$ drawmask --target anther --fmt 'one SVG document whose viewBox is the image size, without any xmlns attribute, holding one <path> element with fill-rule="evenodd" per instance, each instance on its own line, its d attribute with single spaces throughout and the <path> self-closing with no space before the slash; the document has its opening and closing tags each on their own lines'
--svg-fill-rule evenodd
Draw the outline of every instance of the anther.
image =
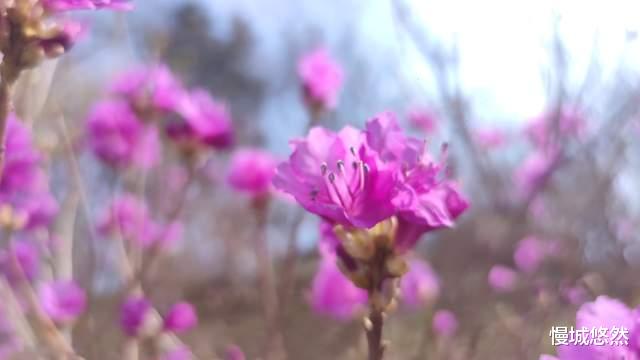
<svg viewBox="0 0 640 360">
<path fill-rule="evenodd" d="M 321 171 L 321 174 L 324 176 L 326 173 L 328 169 L 328 167 L 326 163 L 322 163 L 320 167 Z"/>
</svg>

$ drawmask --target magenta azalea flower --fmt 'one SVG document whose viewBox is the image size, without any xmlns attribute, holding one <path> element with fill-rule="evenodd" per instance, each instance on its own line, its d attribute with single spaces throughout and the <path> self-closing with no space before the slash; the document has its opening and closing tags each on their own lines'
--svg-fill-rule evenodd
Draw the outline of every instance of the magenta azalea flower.
<svg viewBox="0 0 640 360">
<path fill-rule="evenodd" d="M 433 319 L 433 328 L 434 332 L 440 336 L 449 337 L 453 336 L 457 332 L 458 326 L 458 321 L 455 315 L 451 311 L 447 310 L 439 310 L 434 313 Z"/>
<path fill-rule="evenodd" d="M 320 263 L 319 268 L 314 278 L 311 293 L 311 303 L 314 310 L 320 314 L 327 315 L 339 320 L 347 320 L 354 316 L 360 310 L 364 309 L 367 302 L 367 292 L 358 288 L 347 278 L 342 273 L 337 267 L 335 258 L 332 256 L 323 256 Z"/>
<path fill-rule="evenodd" d="M 408 118 L 410 123 L 415 127 L 419 129 L 426 134 L 430 135 L 437 131 L 438 126 L 438 122 L 435 114 L 431 111 L 426 109 L 417 108 L 412 110 L 408 113 Z"/>
<path fill-rule="evenodd" d="M 0 250 L 0 271 L 12 285 L 18 284 L 23 279 L 31 282 L 37 275 L 39 270 L 40 260 L 40 255 L 36 246 L 26 241 L 17 241 L 12 246 L 10 250 Z"/>
<path fill-rule="evenodd" d="M 74 281 L 58 281 L 44 284 L 40 287 L 39 297 L 43 309 L 50 318 L 57 322 L 68 322 L 73 320 L 79 316 L 86 308 L 86 295 L 83 289 L 78 286 Z"/>
<path fill-rule="evenodd" d="M 178 117 L 169 122 L 166 128 L 168 136 L 181 144 L 206 146 L 214 148 L 227 148 L 233 144 L 233 131 L 231 117 L 225 105 L 216 101 L 204 90 L 199 89 L 191 92 L 182 94 L 175 108 L 175 111 Z"/>
<path fill-rule="evenodd" d="M 146 298 L 134 296 L 135 297 L 130 297 L 125 300 L 121 307 L 120 318 L 120 324 L 123 331 L 129 336 L 137 336 L 144 324 L 151 309 L 151 303 Z"/>
<path fill-rule="evenodd" d="M 141 200 L 130 194 L 124 194 L 114 199 L 110 205 L 100 218 L 97 227 L 102 236 L 117 235 L 143 248 L 147 248 L 153 245 L 159 245 L 163 247 L 169 246 L 182 236 L 183 229 L 181 223 L 177 222 L 166 224 L 158 223 L 151 218 L 146 205 Z"/>
<path fill-rule="evenodd" d="M 197 325 L 198 319 L 194 307 L 190 304 L 183 301 L 172 306 L 164 317 L 164 329 L 171 332 L 180 333 L 187 331 Z"/>
<path fill-rule="evenodd" d="M 334 229 L 334 225 L 326 221 L 321 221 L 319 226 L 319 230 L 320 236 L 318 243 L 318 249 L 321 255 L 324 256 L 335 254 L 337 249 L 340 243 L 340 239 L 336 235 Z"/>
<path fill-rule="evenodd" d="M 454 182 L 444 178 L 443 160 L 436 162 L 427 152 L 424 142 L 407 136 L 401 131 L 394 116 L 389 113 L 384 113 L 368 121 L 363 132 L 348 126 L 337 133 L 321 128 L 312 128 L 306 139 L 292 140 L 293 152 L 288 161 L 278 166 L 274 183 L 277 188 L 294 196 L 304 208 L 330 222 L 358 228 L 368 228 L 395 215 L 398 219 L 397 247 L 402 250 L 410 249 L 424 232 L 453 225 L 455 219 L 467 209 L 468 201 L 462 196 Z"/>
<path fill-rule="evenodd" d="M 414 309 L 419 307 L 427 303 L 432 303 L 439 296 L 440 288 L 439 280 L 433 269 L 427 262 L 417 259 L 412 259 L 409 264 L 409 271 L 400 279 L 400 289 L 403 303 Z"/>
<path fill-rule="evenodd" d="M 142 124 L 126 102 L 115 100 L 106 100 L 95 105 L 88 117 L 87 124 L 88 142 L 95 155 L 101 160 L 114 167 L 123 167 L 136 166 L 144 169 L 148 169 L 157 163 L 159 156 L 159 141 L 155 130 Z"/>
<path fill-rule="evenodd" d="M 519 270 L 528 273 L 532 273 L 538 270 L 549 253 L 549 247 L 547 243 L 540 239 L 534 236 L 528 236 L 521 240 L 518 244 L 514 253 L 514 261 Z"/>
<path fill-rule="evenodd" d="M 42 226 L 47 227 L 58 211 L 58 204 L 48 190 L 48 180 L 44 172 L 39 166 L 40 156 L 32 144 L 30 131 L 20 123 L 13 113 L 8 119 L 5 146 L 6 150 L 4 167 L 0 181 L 0 205 L 9 205 L 17 212 L 21 212 L 27 217 L 26 228 L 31 229 Z"/>
<path fill-rule="evenodd" d="M 518 276 L 517 272 L 510 268 L 505 266 L 499 265 L 494 265 L 490 270 L 488 276 L 488 281 L 491 288 L 497 292 L 507 292 L 512 291 L 515 287 L 518 280 Z"/>
<path fill-rule="evenodd" d="M 556 111 L 550 111 L 530 121 L 525 130 L 526 134 L 533 145 L 540 149 L 544 149 L 551 150 L 556 148 L 558 143 L 568 138 L 579 138 L 585 134 L 586 130 L 586 122 L 584 118 L 577 109 L 563 107 L 557 114 Z"/>
<path fill-rule="evenodd" d="M 248 149 L 239 149 L 232 157 L 227 179 L 229 184 L 237 191 L 249 193 L 254 196 L 259 196 L 268 192 L 271 186 L 272 180 L 275 173 L 276 161 L 270 153 L 257 149 Z"/>
<path fill-rule="evenodd" d="M 332 59 L 325 48 L 318 48 L 304 55 L 298 64 L 298 75 L 302 83 L 305 95 L 309 101 L 322 107 L 328 109 L 334 109 L 337 103 L 338 94 L 342 85 L 343 79 L 343 71 L 339 64 Z"/>
<path fill-rule="evenodd" d="M 185 92 L 182 84 L 175 76 L 165 64 L 159 64 L 148 67 L 141 66 L 128 71 L 123 72 L 116 77 L 110 89 L 114 94 L 122 96 L 130 102 L 137 109 L 146 109 L 150 107 L 154 110 L 163 111 L 175 111 L 181 98 Z"/>
<path fill-rule="evenodd" d="M 559 159 L 559 154 L 554 151 L 550 153 L 543 151 L 535 151 L 530 154 L 516 170 L 514 174 L 514 179 L 518 192 L 525 197 L 533 193 L 542 185 L 543 181 L 553 170 Z"/>
<path fill-rule="evenodd" d="M 393 207 L 391 201 L 394 195 L 396 182 L 394 169 L 382 163 L 381 159 L 368 149 L 360 132 L 352 127 L 346 127 L 337 134 L 322 128 L 312 128 L 306 139 L 295 140 L 291 142 L 294 150 L 288 161 L 278 166 L 274 182 L 275 186 L 292 195 L 307 210 L 328 220 L 350 226 L 368 228 L 393 215 Z"/>
</svg>

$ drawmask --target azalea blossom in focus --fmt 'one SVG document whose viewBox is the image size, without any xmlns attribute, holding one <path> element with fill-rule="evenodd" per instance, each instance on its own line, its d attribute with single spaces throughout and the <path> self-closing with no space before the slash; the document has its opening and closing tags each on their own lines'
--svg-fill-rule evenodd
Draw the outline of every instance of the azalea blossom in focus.
<svg viewBox="0 0 640 360">
<path fill-rule="evenodd" d="M 304 208 L 331 222 L 357 228 L 369 228 L 386 219 L 396 216 L 405 223 L 406 233 L 411 235 L 404 243 L 404 249 L 411 248 L 422 233 L 439 228 L 452 226 L 455 219 L 467 209 L 469 203 L 460 193 L 456 184 L 444 177 L 443 159 L 435 160 L 427 151 L 423 141 L 406 136 L 399 127 L 393 114 L 384 113 L 368 121 L 364 132 L 348 126 L 336 133 L 320 127 L 312 128 L 306 138 L 292 141 L 293 152 L 288 161 L 278 165 L 274 182 L 276 187 L 294 196 Z"/>
</svg>

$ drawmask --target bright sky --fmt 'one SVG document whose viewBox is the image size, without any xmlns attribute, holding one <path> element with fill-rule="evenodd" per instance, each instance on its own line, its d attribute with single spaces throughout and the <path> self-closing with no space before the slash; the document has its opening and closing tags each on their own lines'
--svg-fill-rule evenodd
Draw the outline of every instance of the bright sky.
<svg viewBox="0 0 640 360">
<path fill-rule="evenodd" d="M 461 56 L 461 78 L 465 90 L 477 100 L 476 109 L 479 113 L 499 121 L 512 121 L 516 118 L 530 117 L 540 112 L 546 101 L 541 74 L 549 58 L 547 46 L 555 16 L 560 16 L 560 31 L 568 46 L 572 66 L 571 73 L 577 83 L 583 78 L 597 38 L 598 56 L 603 66 L 605 78 L 615 68 L 624 54 L 624 62 L 637 68 L 640 63 L 640 48 L 638 41 L 626 42 L 626 32 L 640 30 L 640 2 L 618 0 L 598 1 L 573 1 L 453 0 L 444 1 L 402 0 L 411 7 L 413 16 L 439 41 L 449 45 L 456 38 Z M 343 0 L 335 1 L 251 0 L 215 1 L 199 0 L 209 5 L 213 12 L 222 15 L 241 13 L 252 18 L 261 38 L 260 61 L 277 61 L 281 50 L 280 34 L 284 32 L 292 33 L 310 23 L 322 28 L 327 34 L 327 41 L 336 40 L 344 29 L 354 29 L 362 34 L 363 48 L 378 46 L 400 51 L 407 62 L 406 75 L 415 79 L 417 84 L 429 89 L 431 80 L 420 57 L 403 37 L 399 35 L 392 16 L 391 0 Z M 227 24 L 217 24 L 215 31 L 224 34 Z"/>
</svg>

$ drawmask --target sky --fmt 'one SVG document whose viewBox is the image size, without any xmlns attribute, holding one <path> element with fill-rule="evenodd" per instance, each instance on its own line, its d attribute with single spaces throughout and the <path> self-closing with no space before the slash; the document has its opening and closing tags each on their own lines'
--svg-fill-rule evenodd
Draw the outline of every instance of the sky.
<svg viewBox="0 0 640 360">
<path fill-rule="evenodd" d="M 596 51 L 606 79 L 620 63 L 637 68 L 640 63 L 640 48 L 637 41 L 627 41 L 627 32 L 640 30 L 640 3 L 633 1 L 564 1 L 454 0 L 446 1 L 400 0 L 411 9 L 410 13 L 432 39 L 447 44 L 456 43 L 460 53 L 460 76 L 464 89 L 476 99 L 478 111 L 486 121 L 512 121 L 535 116 L 546 103 L 546 94 L 541 75 L 549 60 L 549 42 L 556 18 L 571 59 L 571 75 L 577 85 L 583 79 L 592 54 Z M 433 82 L 421 57 L 394 20 L 391 0 L 322 0 L 248 0 L 218 1 L 198 0 L 209 8 L 212 13 L 228 18 L 232 14 L 242 14 L 251 19 L 260 37 L 260 46 L 256 55 L 261 61 L 277 61 L 282 52 L 279 34 L 284 31 L 293 32 L 311 24 L 324 30 L 328 44 L 337 41 L 341 32 L 350 29 L 359 32 L 363 48 L 380 48 L 398 52 L 406 63 L 405 75 L 413 78 L 417 86 L 433 92 Z M 229 23 L 217 22 L 213 31 L 222 37 L 229 30 Z"/>
</svg>

